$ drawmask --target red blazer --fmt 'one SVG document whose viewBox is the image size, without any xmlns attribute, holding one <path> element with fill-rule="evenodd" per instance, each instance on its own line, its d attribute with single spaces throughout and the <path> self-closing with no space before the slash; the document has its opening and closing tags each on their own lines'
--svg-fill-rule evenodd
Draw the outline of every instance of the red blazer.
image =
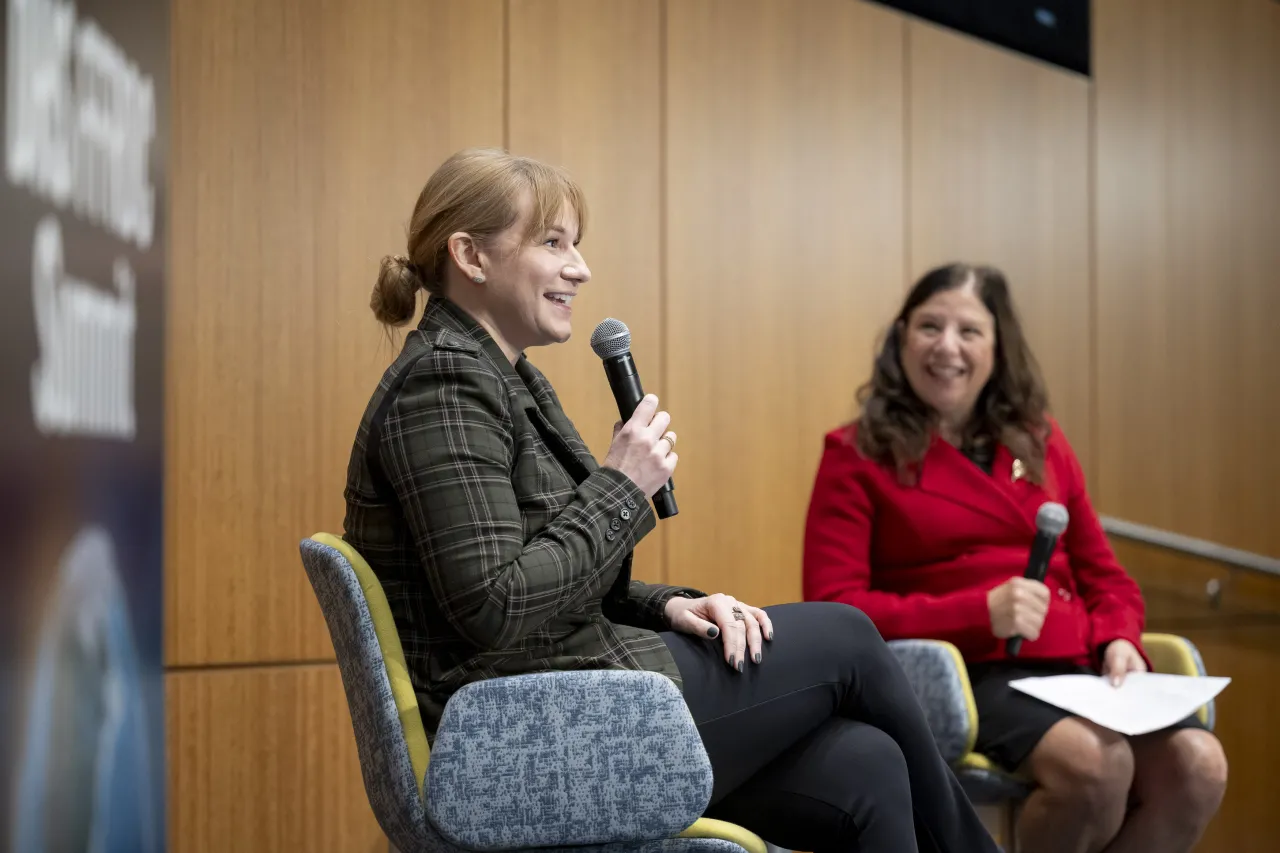
<svg viewBox="0 0 1280 853">
<path fill-rule="evenodd" d="M 1082 468 L 1061 430 L 1054 423 L 1046 454 L 1044 487 L 1011 478 L 1013 456 L 1001 445 L 990 476 L 954 447 L 936 436 L 921 465 L 917 486 L 900 486 L 894 469 L 861 457 L 854 444 L 855 425 L 828 433 L 807 516 L 804 550 L 804 595 L 807 600 L 844 602 L 865 611 L 886 639 L 931 638 L 953 642 L 969 663 L 1006 658 L 1005 643 L 992 634 L 986 595 L 991 588 L 1024 573 L 1035 532 L 1035 516 L 1042 502 L 1054 500 L 1066 505 L 1071 519 L 1051 558 L 1045 580 L 1052 596 L 1040 638 L 1023 642 L 1020 657 L 1067 661 L 1099 667 L 1099 648 L 1112 639 L 1129 639 L 1140 651 L 1145 614 L 1139 587 L 1118 563 L 1087 496 Z"/>
</svg>

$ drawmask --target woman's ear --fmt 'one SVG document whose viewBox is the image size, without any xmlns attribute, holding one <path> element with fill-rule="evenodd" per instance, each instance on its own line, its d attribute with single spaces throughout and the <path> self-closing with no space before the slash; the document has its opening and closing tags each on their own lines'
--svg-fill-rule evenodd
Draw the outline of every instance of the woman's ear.
<svg viewBox="0 0 1280 853">
<path fill-rule="evenodd" d="M 485 280 L 485 274 L 483 268 L 483 258 L 478 244 L 474 238 L 465 232 L 456 232 L 448 238 L 447 246 L 451 261 L 463 274 L 467 279 L 477 284 L 482 284 Z"/>
<path fill-rule="evenodd" d="M 898 319 L 892 325 L 885 336 L 884 343 L 884 350 L 893 354 L 895 362 L 898 360 L 898 355 L 901 351 L 906 331 L 906 325 L 904 320 Z"/>
</svg>

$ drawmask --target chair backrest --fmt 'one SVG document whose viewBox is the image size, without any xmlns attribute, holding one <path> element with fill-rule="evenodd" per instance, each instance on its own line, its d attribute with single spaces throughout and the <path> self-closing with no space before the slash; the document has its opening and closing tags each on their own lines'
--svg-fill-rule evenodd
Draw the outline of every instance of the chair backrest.
<svg viewBox="0 0 1280 853">
<path fill-rule="evenodd" d="M 429 756 L 428 742 L 396 629 L 382 587 L 366 561 L 340 537 L 320 533 L 300 543 L 302 561 L 325 618 L 335 651 L 353 724 L 365 788 L 376 819 L 393 844 L 403 851 L 450 849 L 428 826 L 421 792 Z"/>
<path fill-rule="evenodd" d="M 321 607 L 333 643 L 353 723 L 365 789 L 376 818 L 395 848 L 406 853 L 462 853 L 442 838 L 427 818 L 422 793 L 431 753 L 398 634 L 382 586 L 369 565 L 354 548 L 338 537 L 320 532 L 299 544 L 303 564 Z M 619 853 L 764 853 L 765 843 L 749 831 L 703 818 L 677 837 L 640 843 L 610 845 Z M 579 849 L 589 853 L 603 848 L 586 846 Z"/>
</svg>

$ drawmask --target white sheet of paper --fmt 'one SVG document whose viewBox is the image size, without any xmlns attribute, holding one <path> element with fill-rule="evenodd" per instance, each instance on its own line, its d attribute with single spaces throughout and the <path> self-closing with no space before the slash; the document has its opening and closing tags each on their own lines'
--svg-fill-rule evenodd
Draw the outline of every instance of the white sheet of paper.
<svg viewBox="0 0 1280 853">
<path fill-rule="evenodd" d="M 1220 693 L 1231 682 L 1229 677 L 1200 677 L 1153 673 L 1130 672 L 1118 688 L 1100 676 L 1082 674 L 1024 678 L 1011 681 L 1009 685 L 1027 694 L 1119 733 L 1134 736 L 1159 730 L 1182 720 Z"/>
</svg>

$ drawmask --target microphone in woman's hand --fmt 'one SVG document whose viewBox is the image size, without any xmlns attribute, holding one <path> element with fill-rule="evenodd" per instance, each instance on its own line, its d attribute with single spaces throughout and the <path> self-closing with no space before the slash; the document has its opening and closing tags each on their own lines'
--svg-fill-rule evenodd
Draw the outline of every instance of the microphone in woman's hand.
<svg viewBox="0 0 1280 853">
<path fill-rule="evenodd" d="M 622 420 L 627 421 L 645 395 L 630 351 L 631 337 L 628 327 L 619 320 L 608 318 L 600 323 L 593 332 L 590 341 L 592 349 L 601 359 Z M 673 492 L 674 486 L 672 478 L 667 480 L 652 497 L 657 517 L 663 519 L 676 515 L 678 510 Z"/>
<path fill-rule="evenodd" d="M 1043 582 L 1046 573 L 1049 560 L 1056 547 L 1058 539 L 1068 526 L 1069 514 L 1064 505 L 1054 502 L 1046 502 L 1040 506 L 1036 518 L 1037 531 L 1030 553 L 1027 567 L 1024 575 L 1027 579 Z M 1015 657 L 1019 655 L 1023 637 L 1014 635 L 1007 640 L 1006 649 L 1009 655 Z"/>
</svg>

